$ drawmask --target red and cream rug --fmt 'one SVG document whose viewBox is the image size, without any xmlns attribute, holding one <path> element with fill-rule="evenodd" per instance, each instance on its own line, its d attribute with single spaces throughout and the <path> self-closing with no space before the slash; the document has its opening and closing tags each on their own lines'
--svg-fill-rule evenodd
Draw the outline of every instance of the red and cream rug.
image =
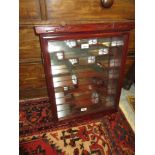
<svg viewBox="0 0 155 155">
<path fill-rule="evenodd" d="M 130 127 L 122 112 L 119 109 L 119 112 L 104 116 L 101 120 L 95 120 L 78 126 L 72 127 L 61 128 L 56 130 L 35 134 L 28 136 L 20 136 L 20 155 L 134 155 L 135 149 L 135 137 L 134 133 Z"/>
</svg>

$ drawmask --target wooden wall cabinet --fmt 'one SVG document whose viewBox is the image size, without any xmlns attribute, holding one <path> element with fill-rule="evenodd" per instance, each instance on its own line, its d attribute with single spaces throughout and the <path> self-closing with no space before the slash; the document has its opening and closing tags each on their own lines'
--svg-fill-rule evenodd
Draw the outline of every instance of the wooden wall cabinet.
<svg viewBox="0 0 155 155">
<path fill-rule="evenodd" d="M 47 19 L 55 19 L 59 20 L 60 19 L 64 21 L 65 20 L 75 20 L 75 16 L 76 18 L 76 20 L 83 20 L 101 19 L 109 19 L 113 20 L 118 19 L 134 19 L 134 0 L 128 0 L 124 1 L 120 0 L 116 0 L 111 8 L 103 8 L 102 3 L 101 5 L 101 0 L 57 0 L 46 0 L 47 12 Z"/>
<path fill-rule="evenodd" d="M 39 20 L 41 19 L 41 15 L 40 6 L 39 0 L 21 0 L 19 1 L 20 5 L 19 12 L 20 18 L 19 16 L 20 20 Z"/>
<path fill-rule="evenodd" d="M 35 23 L 39 24 L 52 23 L 58 24 L 62 22 L 62 21 L 68 23 L 72 21 L 74 22 L 78 21 L 83 22 L 87 21 L 88 22 L 92 22 L 97 19 L 99 23 L 100 20 L 116 20 L 134 20 L 134 9 L 135 9 L 134 5 L 135 1 L 133 0 L 125 0 L 127 1 L 118 0 L 114 1 L 114 2 L 111 8 L 104 8 L 101 2 L 101 0 L 20 0 L 20 7 L 19 11 L 20 17 L 20 23 L 23 24 L 31 24 Z"/>
<path fill-rule="evenodd" d="M 108 112 L 117 111 L 122 84 L 123 75 L 124 69 L 127 53 L 129 38 L 129 31 L 134 27 L 134 23 L 105 23 L 103 24 L 87 24 L 77 25 L 55 26 L 39 26 L 35 27 L 35 31 L 40 37 L 44 66 L 45 75 L 47 84 L 48 95 L 52 106 L 53 121 L 57 121 L 61 122 L 72 119 L 72 121 L 75 119 L 91 117 L 97 117 Z"/>
</svg>

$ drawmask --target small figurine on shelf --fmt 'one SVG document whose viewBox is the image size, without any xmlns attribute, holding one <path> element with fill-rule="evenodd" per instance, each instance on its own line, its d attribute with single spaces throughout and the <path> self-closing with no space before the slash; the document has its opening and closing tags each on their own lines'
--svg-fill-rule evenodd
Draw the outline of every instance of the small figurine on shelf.
<svg viewBox="0 0 155 155">
<path fill-rule="evenodd" d="M 74 73 L 72 76 L 72 82 L 76 88 L 78 85 L 78 80 L 76 75 Z"/>
<path fill-rule="evenodd" d="M 55 54 L 57 58 L 57 60 L 63 60 L 64 58 L 64 52 L 56 52 Z"/>
<path fill-rule="evenodd" d="M 76 46 L 76 41 L 72 40 L 66 40 L 65 42 L 67 46 L 71 48 Z"/>
<path fill-rule="evenodd" d="M 91 39 L 87 42 L 91 45 L 93 45 L 97 44 L 97 39 Z"/>
<path fill-rule="evenodd" d="M 103 55 L 108 54 L 109 50 L 108 48 L 101 48 L 103 49 L 99 49 L 98 54 L 99 55 Z"/>
<path fill-rule="evenodd" d="M 72 58 L 68 60 L 70 61 L 69 62 L 73 65 L 78 64 L 79 61 L 78 58 Z"/>
</svg>

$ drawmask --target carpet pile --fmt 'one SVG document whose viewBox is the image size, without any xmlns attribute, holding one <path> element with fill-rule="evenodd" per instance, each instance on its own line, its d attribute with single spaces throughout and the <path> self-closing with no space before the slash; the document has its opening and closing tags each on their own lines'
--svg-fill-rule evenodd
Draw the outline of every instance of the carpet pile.
<svg viewBox="0 0 155 155">
<path fill-rule="evenodd" d="M 113 114 L 104 116 L 102 119 L 85 122 L 84 124 L 73 127 L 65 127 L 55 130 L 50 130 L 27 136 L 20 136 L 20 155 L 135 155 L 135 137 L 134 133 L 128 123 L 120 109 L 118 112 Z"/>
</svg>

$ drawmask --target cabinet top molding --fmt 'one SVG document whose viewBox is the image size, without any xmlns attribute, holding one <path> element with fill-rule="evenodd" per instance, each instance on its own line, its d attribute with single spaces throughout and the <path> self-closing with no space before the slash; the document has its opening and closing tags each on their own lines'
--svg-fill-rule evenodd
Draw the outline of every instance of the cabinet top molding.
<svg viewBox="0 0 155 155">
<path fill-rule="evenodd" d="M 62 25 L 57 26 L 45 25 L 39 26 L 35 26 L 35 30 L 36 34 L 51 34 L 66 33 L 83 32 L 101 31 L 107 32 L 112 31 L 128 31 L 132 29 L 134 29 L 135 25 L 134 26 L 134 22 L 120 22 L 122 23 L 116 22 L 118 23 L 106 23 L 90 24 L 82 24 L 70 25 L 66 25 L 60 26 Z"/>
</svg>

